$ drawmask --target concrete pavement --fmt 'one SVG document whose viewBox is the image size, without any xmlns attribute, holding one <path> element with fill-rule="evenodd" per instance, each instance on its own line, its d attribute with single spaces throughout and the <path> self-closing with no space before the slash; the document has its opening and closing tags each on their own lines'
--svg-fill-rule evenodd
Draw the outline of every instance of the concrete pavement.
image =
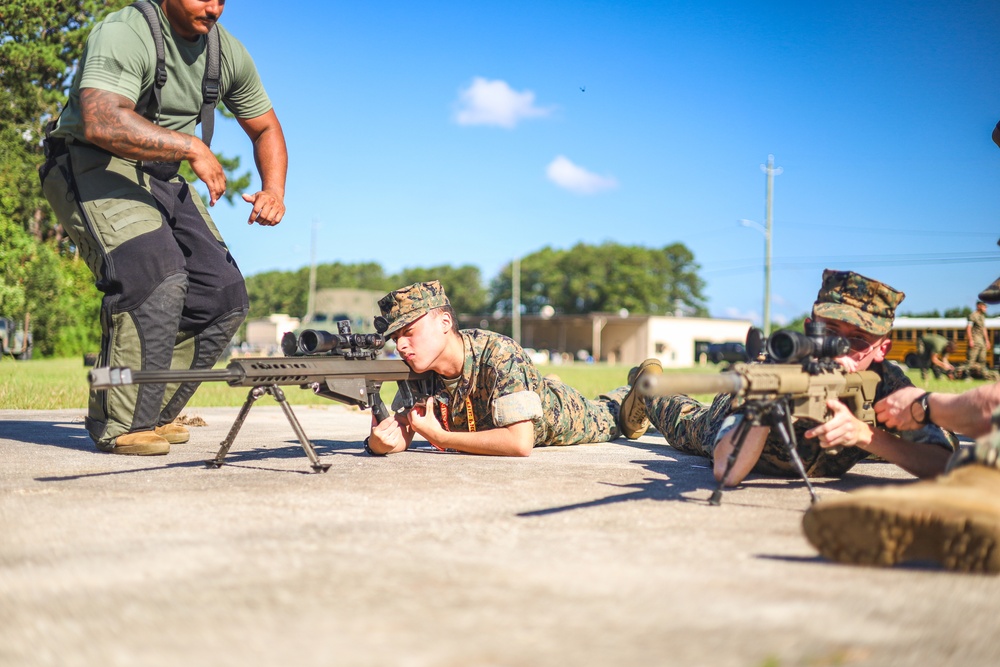
<svg viewBox="0 0 1000 667">
<path fill-rule="evenodd" d="M 232 408 L 189 409 L 208 423 L 165 457 L 125 457 L 96 453 L 83 428 L 83 410 L 0 411 L 0 665 L 401 665 L 414 667 L 484 665 L 697 665 L 729 666 L 846 665 L 997 665 L 1000 653 L 996 630 L 1000 583 L 996 577 L 960 575 L 929 568 L 874 569 L 834 565 L 819 558 L 801 535 L 800 524 L 809 497 L 799 481 L 755 478 L 725 495 L 721 508 L 706 504 L 713 483 L 705 460 L 676 453 L 654 432 L 635 442 L 538 449 L 528 459 L 502 459 L 438 452 L 427 445 L 387 458 L 368 457 L 360 448 L 370 417 L 338 405 L 295 409 L 330 472 L 314 474 L 278 406 L 256 405 L 222 469 L 205 468 L 238 413 Z M 843 480 L 818 480 L 820 495 L 837 495 L 862 484 L 902 484 L 911 477 L 887 464 L 864 462 Z"/>
</svg>

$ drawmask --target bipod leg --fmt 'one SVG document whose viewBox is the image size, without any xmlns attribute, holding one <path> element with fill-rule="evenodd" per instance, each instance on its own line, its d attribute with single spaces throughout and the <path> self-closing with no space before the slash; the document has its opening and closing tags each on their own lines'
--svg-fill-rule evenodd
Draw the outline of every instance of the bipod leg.
<svg viewBox="0 0 1000 667">
<path fill-rule="evenodd" d="M 266 392 L 271 394 L 277 401 L 282 408 L 296 435 L 306 455 L 309 459 L 314 472 L 325 472 L 330 468 L 331 464 L 324 464 L 320 462 L 316 453 L 314 447 L 302 428 L 286 399 L 284 393 L 278 385 L 267 385 Z"/>
<path fill-rule="evenodd" d="M 738 426 L 734 436 L 734 443 L 733 448 L 727 459 L 726 467 L 723 476 L 719 481 L 709 500 L 709 504 L 715 506 L 720 505 L 726 479 L 731 471 L 744 444 L 750 430 L 756 420 L 756 416 L 748 405 L 744 410 L 743 418 Z"/>
<path fill-rule="evenodd" d="M 797 442 L 791 416 L 785 403 L 779 402 L 775 406 L 772 425 L 778 432 L 784 445 L 788 451 L 792 461 L 804 482 L 810 495 L 811 503 L 817 502 L 818 498 L 809 479 L 800 456 L 797 451 Z"/>
<path fill-rule="evenodd" d="M 260 397 L 267 393 L 266 388 L 262 386 L 258 386 L 251 389 L 248 393 L 247 398 L 242 407 L 228 434 L 221 444 L 218 452 L 215 458 L 205 462 L 207 467 L 214 468 L 218 468 L 223 465 L 224 459 L 230 449 L 252 406 Z"/>
</svg>

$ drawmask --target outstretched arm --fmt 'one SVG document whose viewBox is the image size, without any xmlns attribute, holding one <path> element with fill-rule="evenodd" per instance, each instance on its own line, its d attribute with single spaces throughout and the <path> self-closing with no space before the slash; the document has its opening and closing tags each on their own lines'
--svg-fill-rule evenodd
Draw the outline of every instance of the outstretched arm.
<svg viewBox="0 0 1000 667">
<path fill-rule="evenodd" d="M 151 122 L 134 111 L 134 103 L 126 97 L 109 91 L 93 88 L 83 88 L 80 93 L 81 113 L 86 141 L 126 159 L 149 161 L 177 162 L 187 160 L 195 173 L 208 187 L 212 205 L 222 196 L 226 188 L 226 178 L 224 170 L 211 150 L 197 137 L 163 128 Z"/>
<path fill-rule="evenodd" d="M 748 431 L 743 444 L 725 481 L 724 486 L 737 486 L 751 472 L 759 459 L 771 429 L 763 426 L 751 426 Z M 720 481 L 725 473 L 729 457 L 735 448 L 735 438 L 738 428 L 732 428 L 717 443 L 713 452 L 713 474 L 716 481 Z"/>
<path fill-rule="evenodd" d="M 255 162 L 262 181 L 261 190 L 251 195 L 244 194 L 243 199 L 253 205 L 247 224 L 256 222 L 264 226 L 278 225 L 285 212 L 284 198 L 288 159 L 286 144 L 281 126 L 273 109 L 258 117 L 251 119 L 237 119 L 253 143 Z"/>
<path fill-rule="evenodd" d="M 850 408 L 838 400 L 828 400 L 827 405 L 832 415 L 828 421 L 804 433 L 806 438 L 817 437 L 823 448 L 838 447 L 859 447 L 896 465 L 916 476 L 923 478 L 934 476 L 943 472 L 951 453 L 943 447 L 929 443 L 914 443 L 879 428 L 875 428 L 856 418 Z"/>
<path fill-rule="evenodd" d="M 978 437 L 988 432 L 991 427 L 991 414 L 1000 404 L 1000 382 L 988 385 L 984 385 L 960 394 L 931 393 L 928 397 L 929 415 L 932 422 L 943 428 L 972 437 Z M 896 391 L 874 405 L 877 419 L 888 427 L 903 430 L 913 430 L 922 426 L 914 420 L 913 410 L 914 404 L 925 392 L 921 389 L 914 387 L 908 387 Z"/>
</svg>

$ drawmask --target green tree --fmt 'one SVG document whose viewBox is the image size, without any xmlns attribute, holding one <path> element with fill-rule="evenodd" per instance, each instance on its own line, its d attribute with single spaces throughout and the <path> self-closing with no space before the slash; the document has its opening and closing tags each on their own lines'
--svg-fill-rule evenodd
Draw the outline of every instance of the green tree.
<svg viewBox="0 0 1000 667">
<path fill-rule="evenodd" d="M 707 314 L 702 293 L 704 284 L 697 274 L 698 267 L 691 252 L 681 244 L 673 244 L 660 249 L 621 245 L 609 242 L 597 246 L 581 243 L 568 250 L 556 250 L 546 247 L 521 259 L 521 305 L 527 313 L 537 313 L 546 304 L 563 313 L 615 312 L 624 308 L 635 314 L 659 314 L 672 313 L 679 309 L 697 315 Z M 492 309 L 507 313 L 511 311 L 511 267 L 507 266 L 490 285 Z"/>
<path fill-rule="evenodd" d="M 943 317 L 950 318 L 967 318 L 972 313 L 973 309 L 969 306 L 960 306 L 962 307 L 949 308 L 944 311 Z"/>
<path fill-rule="evenodd" d="M 41 193 L 37 172 L 44 159 L 41 144 L 45 123 L 56 117 L 64 101 L 91 28 L 104 16 L 129 4 L 133 0 L 4 0 L 0 5 L 0 126 L 0 313 L 21 321 L 29 313 L 34 324 L 35 344 L 39 354 L 70 354 L 96 349 L 100 335 L 98 315 L 100 295 Z M 240 159 L 218 156 L 229 178 L 226 197 L 230 201 L 251 183 L 249 172 L 236 176 Z M 188 179 L 193 181 L 193 173 L 187 168 Z"/>
<path fill-rule="evenodd" d="M 20 321 L 30 314 L 38 354 L 68 354 L 96 348 L 99 340 L 98 320 L 94 312 L 100 298 L 81 262 L 73 257 L 62 233 L 40 191 L 37 170 L 43 159 L 41 144 L 44 124 L 57 114 L 91 26 L 98 17 L 127 4 L 127 0 L 87 0 L 52 2 L 45 0 L 6 0 L 0 7 L 0 106 L 4 111 L 0 118 L 0 312 Z"/>
<path fill-rule="evenodd" d="M 487 291 L 483 284 L 480 270 L 471 264 L 458 267 L 447 265 L 425 268 L 408 268 L 393 276 L 387 289 L 394 289 L 418 282 L 440 280 L 454 309 L 460 314 L 478 315 L 487 312 L 488 300 Z"/>
</svg>

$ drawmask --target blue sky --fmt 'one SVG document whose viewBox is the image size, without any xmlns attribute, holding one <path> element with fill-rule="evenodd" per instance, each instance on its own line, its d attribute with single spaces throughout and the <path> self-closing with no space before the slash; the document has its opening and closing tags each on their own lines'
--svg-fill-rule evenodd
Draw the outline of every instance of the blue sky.
<svg viewBox="0 0 1000 667">
<path fill-rule="evenodd" d="M 977 293 L 1000 273 L 1000 150 L 989 137 L 1000 116 L 1000 5 L 994 0 L 939 2 L 654 2 L 570 1 L 291 3 L 240 0 L 228 3 L 221 22 L 251 50 L 284 129 L 290 153 L 286 220 L 277 228 L 246 227 L 246 206 L 217 205 L 212 213 L 245 274 L 306 267 L 315 226 L 319 263 L 377 261 L 388 271 L 445 264 L 479 266 L 487 283 L 513 258 L 549 247 L 609 241 L 657 247 L 681 241 L 695 253 L 712 315 L 760 319 L 763 305 L 764 235 L 738 220 L 765 221 L 765 175 L 760 167 L 771 153 L 782 173 L 774 179 L 772 317 L 780 322 L 808 311 L 825 267 L 856 270 L 907 292 L 901 312 L 973 305 Z M 253 164 L 249 144 L 235 122 L 222 122 L 213 147 Z"/>
</svg>

